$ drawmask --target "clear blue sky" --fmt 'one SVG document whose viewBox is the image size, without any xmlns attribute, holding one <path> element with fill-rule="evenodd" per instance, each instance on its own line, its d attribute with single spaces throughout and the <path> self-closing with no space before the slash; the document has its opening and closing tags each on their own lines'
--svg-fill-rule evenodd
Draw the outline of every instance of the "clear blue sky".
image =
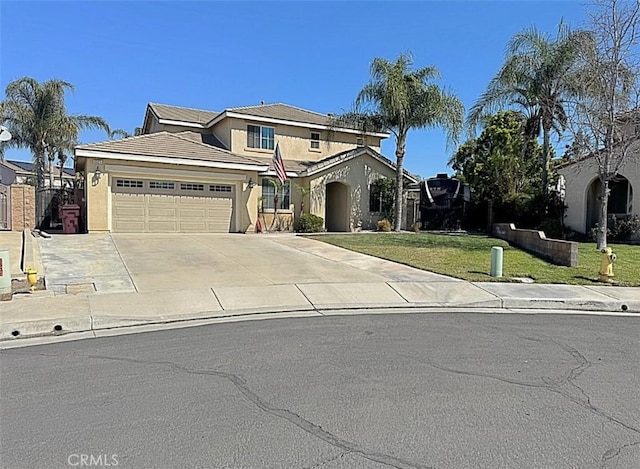
<svg viewBox="0 0 640 469">
<path fill-rule="evenodd" d="M 368 81 L 370 61 L 375 57 L 395 58 L 403 51 L 413 52 L 416 66 L 435 65 L 443 75 L 441 83 L 456 93 L 469 109 L 503 62 L 506 42 L 519 30 L 533 26 L 553 34 L 561 18 L 576 28 L 586 19 L 582 2 L 560 1 L 338 2 L 168 2 L 131 1 L 127 2 L 15 2 L 3 0 L 0 4 L 0 85 L 3 91 L 9 82 L 27 75 L 40 80 L 59 78 L 75 84 L 76 92 L 67 99 L 69 112 L 103 116 L 112 127 L 131 131 L 142 124 L 146 103 L 155 102 L 214 110 L 266 102 L 283 102 L 323 113 L 347 111 L 360 88 Z M 427 178 L 445 170 L 454 148 L 447 148 L 444 135 L 439 129 L 412 131 L 407 144 L 406 169 Z M 82 143 L 105 140 L 102 132 L 83 132 Z M 387 157 L 394 158 L 394 143 L 391 137 L 381 147 Z M 27 160 L 31 157 L 24 151 L 8 150 L 5 157 Z"/>
</svg>

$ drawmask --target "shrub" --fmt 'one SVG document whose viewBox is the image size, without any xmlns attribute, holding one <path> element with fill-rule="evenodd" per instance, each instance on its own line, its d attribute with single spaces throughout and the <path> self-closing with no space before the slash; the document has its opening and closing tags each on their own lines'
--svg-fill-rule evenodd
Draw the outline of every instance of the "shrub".
<svg viewBox="0 0 640 469">
<path fill-rule="evenodd" d="M 298 218 L 295 223 L 295 231 L 302 233 L 314 233 L 323 231 L 324 220 L 323 218 L 309 213 L 305 213 Z"/>
<path fill-rule="evenodd" d="M 420 224 L 421 223 L 415 222 L 411 225 L 411 230 L 415 233 L 420 233 L 421 229 Z"/>
<path fill-rule="evenodd" d="M 544 232 L 547 238 L 560 239 L 565 239 L 565 228 L 560 220 L 547 218 L 543 220 L 537 227 L 537 229 Z"/>
<path fill-rule="evenodd" d="M 614 241 L 628 241 L 640 235 L 640 218 L 636 215 L 623 218 L 620 218 L 610 215 L 607 222 L 607 238 Z M 592 240 L 597 240 L 598 223 L 590 232 Z"/>
<path fill-rule="evenodd" d="M 389 220 L 385 218 L 382 219 L 377 222 L 377 227 L 378 231 L 389 232 L 391 231 L 391 224 Z"/>
</svg>

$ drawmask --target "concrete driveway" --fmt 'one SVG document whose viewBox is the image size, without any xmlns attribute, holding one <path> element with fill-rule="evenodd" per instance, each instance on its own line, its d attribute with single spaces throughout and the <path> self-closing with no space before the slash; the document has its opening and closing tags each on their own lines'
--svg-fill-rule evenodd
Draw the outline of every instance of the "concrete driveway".
<svg viewBox="0 0 640 469">
<path fill-rule="evenodd" d="M 47 288 L 57 295 L 95 293 L 88 298 L 94 327 L 100 317 L 117 315 L 128 320 L 142 316 L 150 320 L 183 318 L 187 315 L 216 312 L 239 314 L 272 311 L 305 311 L 341 308 L 361 308 L 421 306 L 454 306 L 501 307 L 500 299 L 483 289 L 466 282 L 350 251 L 311 239 L 299 237 L 292 234 L 262 235 L 112 234 L 57 236 L 40 244 L 46 272 Z"/>
<path fill-rule="evenodd" d="M 255 235 L 111 234 L 112 239 L 137 290 L 143 292 L 191 289 L 200 287 L 237 286 L 245 287 L 269 285 L 345 283 L 382 283 L 392 280 L 408 280 L 408 274 L 416 281 L 432 280 L 443 277 L 402 266 L 395 269 L 388 262 L 335 248 L 316 241 L 285 234 L 259 236 Z"/>
</svg>

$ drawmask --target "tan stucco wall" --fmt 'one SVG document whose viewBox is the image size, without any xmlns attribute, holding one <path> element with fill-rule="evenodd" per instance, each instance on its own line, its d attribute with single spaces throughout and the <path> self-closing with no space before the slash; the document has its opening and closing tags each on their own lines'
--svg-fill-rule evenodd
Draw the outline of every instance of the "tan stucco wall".
<svg viewBox="0 0 640 469">
<path fill-rule="evenodd" d="M 379 214 L 369 212 L 369 188 L 371 183 L 380 177 L 395 178 L 395 171 L 368 155 L 364 155 L 328 169 L 309 178 L 309 185 L 311 189 L 309 212 L 325 219 L 325 202 L 326 186 L 333 182 L 339 182 L 344 184 L 349 188 L 348 195 L 350 199 L 351 212 L 349 216 L 350 230 L 354 231 L 376 229 L 377 223 L 381 218 Z"/>
<path fill-rule="evenodd" d="M 225 169 L 182 166 L 163 164 L 130 162 L 103 158 L 100 166 L 101 174 L 99 178 L 95 176 L 96 160 L 88 157 L 83 163 L 85 180 L 85 187 L 87 214 L 87 231 L 92 232 L 110 231 L 111 180 L 113 176 L 130 174 L 134 177 L 145 179 L 162 179 L 191 181 L 224 182 L 228 184 L 234 184 L 237 196 L 234 202 L 234 212 L 238 220 L 238 232 L 253 231 L 257 217 L 258 199 L 261 193 L 261 188 L 258 183 L 252 190 L 248 186 L 248 180 L 258 181 L 258 174 L 254 171 L 242 171 Z M 128 169 L 110 170 L 115 166 Z M 229 174 L 230 178 L 224 176 Z"/>
<path fill-rule="evenodd" d="M 273 155 L 273 150 L 264 150 L 247 147 L 247 125 L 261 125 L 275 128 L 275 140 L 279 144 L 283 159 L 316 161 L 340 152 L 356 148 L 358 135 L 339 132 L 332 132 L 327 140 L 328 132 L 299 127 L 263 123 L 231 118 L 226 118 L 214 127 L 214 132 L 234 153 L 249 156 L 269 156 Z M 320 149 L 311 149 L 310 143 L 311 132 L 320 132 Z M 367 142 L 371 148 L 380 152 L 380 137 L 367 137 Z M 231 137 L 230 146 L 222 137 L 229 132 Z M 223 128 L 223 124 L 229 127 Z"/>
<path fill-rule="evenodd" d="M 215 135 L 219 140 L 223 142 L 227 149 L 235 152 L 231 147 L 231 132 L 232 124 L 231 119 L 224 119 L 219 122 L 211 129 L 210 128 L 211 133 Z"/>
<path fill-rule="evenodd" d="M 587 201 L 589 186 L 597 179 L 598 169 L 595 158 L 590 158 L 577 163 L 563 167 L 558 169 L 558 173 L 565 177 L 565 204 L 567 208 L 565 222 L 566 226 L 578 232 L 585 233 L 587 229 Z M 632 187 L 633 194 L 632 203 L 632 214 L 640 215 L 640 153 L 634 151 L 626 160 L 623 166 L 618 173 L 626 178 Z"/>
<path fill-rule="evenodd" d="M 206 134 L 212 134 L 222 141 L 229 150 L 240 155 L 264 157 L 273 155 L 273 150 L 265 150 L 247 147 L 247 125 L 261 125 L 275 128 L 275 140 L 279 143 L 283 159 L 310 161 L 316 161 L 340 152 L 356 148 L 357 140 L 363 135 L 333 131 L 319 130 L 287 125 L 262 123 L 248 119 L 226 118 L 217 123 L 211 129 L 202 129 L 172 125 L 158 123 L 156 118 L 152 116 L 149 127 L 149 133 L 164 131 L 171 132 L 191 131 Z M 364 136 L 364 143 L 376 151 L 380 153 L 381 138 L 372 136 Z M 311 132 L 320 133 L 320 149 L 312 149 L 310 143 Z"/>
</svg>

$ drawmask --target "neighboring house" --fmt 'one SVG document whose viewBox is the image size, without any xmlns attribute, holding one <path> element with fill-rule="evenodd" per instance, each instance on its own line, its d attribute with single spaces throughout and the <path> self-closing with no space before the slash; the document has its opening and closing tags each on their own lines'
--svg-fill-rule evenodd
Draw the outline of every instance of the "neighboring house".
<svg viewBox="0 0 640 469">
<path fill-rule="evenodd" d="M 76 171 L 84 178 L 84 205 L 87 231 L 92 232 L 244 232 L 255 230 L 259 214 L 268 228 L 274 219 L 274 187 L 269 180 L 276 177 L 271 158 L 278 143 L 286 167 L 288 179 L 280 190 L 275 228 L 291 229 L 304 201 L 304 211 L 323 217 L 328 231 L 350 231 L 375 228 L 381 216 L 378 195 L 370 193 L 371 184 L 379 178 L 395 178 L 395 165 L 380 154 L 380 142 L 388 133 L 365 133 L 349 128 L 331 128 L 329 116 L 283 104 L 270 104 L 226 109 L 221 113 L 152 103 L 147 106 L 141 136 L 79 146 L 75 150 Z M 405 172 L 409 182 L 416 182 L 416 178 Z"/>
<path fill-rule="evenodd" d="M 599 200 L 601 188 L 601 183 L 598 177 L 598 166 L 595 158 L 591 156 L 562 164 L 557 167 L 558 174 L 564 178 L 565 190 L 564 202 L 567 207 L 565 225 L 574 230 L 581 233 L 588 233 L 599 221 Z M 610 193 L 608 203 L 608 215 L 624 218 L 634 215 L 640 215 L 640 149 L 631 150 L 614 180 L 610 184 Z"/>
<path fill-rule="evenodd" d="M 30 185 L 21 183 L 18 173 L 18 168 L 9 162 L 5 161 L 0 161 L 0 230 L 9 230 L 20 231 L 26 228 L 35 228 L 35 188 Z"/>
<path fill-rule="evenodd" d="M 7 160 L 2 163 L 15 172 L 17 184 L 26 184 L 35 185 L 36 176 L 33 162 L 18 161 L 14 160 Z M 75 170 L 72 168 L 63 167 L 62 176 L 59 167 L 54 167 L 53 172 L 53 187 L 54 189 L 62 187 L 72 187 L 75 179 Z M 49 188 L 50 182 L 49 171 L 45 168 L 44 175 L 44 187 Z"/>
</svg>

